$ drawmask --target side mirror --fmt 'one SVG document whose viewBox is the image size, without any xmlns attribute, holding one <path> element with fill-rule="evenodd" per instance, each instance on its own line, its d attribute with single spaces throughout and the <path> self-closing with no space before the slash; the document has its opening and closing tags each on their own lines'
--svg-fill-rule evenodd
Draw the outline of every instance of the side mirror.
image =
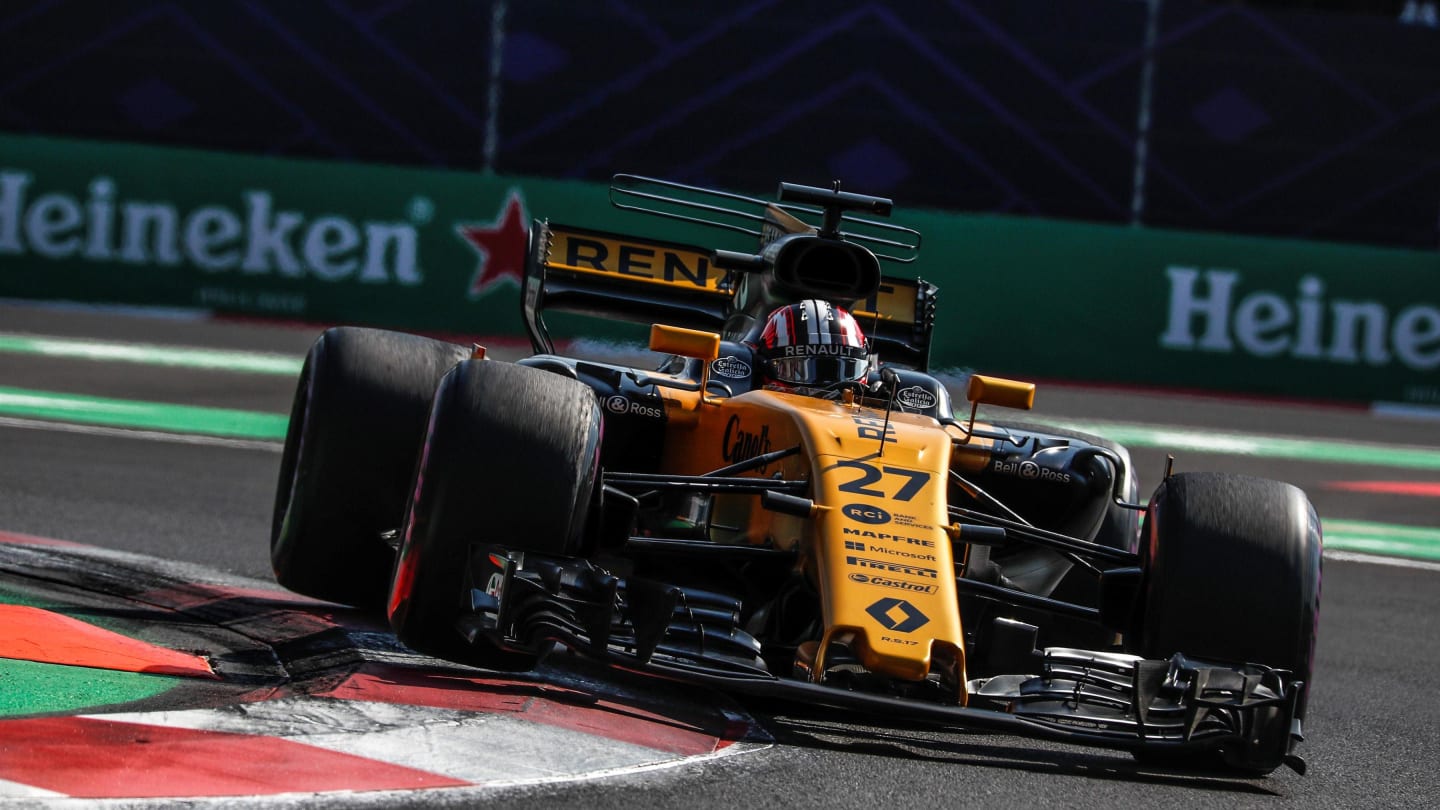
<svg viewBox="0 0 1440 810">
<path fill-rule="evenodd" d="M 972 374 L 967 387 L 967 399 L 973 403 L 1028 410 L 1033 408 L 1036 387 L 1034 383 L 1023 382 L 1001 378 Z"/>
<path fill-rule="evenodd" d="M 701 404 L 706 404 L 711 362 L 719 357 L 720 337 L 719 333 L 655 324 L 651 328 L 649 347 L 651 351 L 698 359 L 702 360 L 699 388 Z"/>
<path fill-rule="evenodd" d="M 651 329 L 649 344 L 650 351 L 712 361 L 719 357 L 720 337 L 718 333 L 654 324 Z"/>
<path fill-rule="evenodd" d="M 962 443 L 968 443 L 973 435 L 973 428 L 979 404 L 983 404 L 1028 410 L 1033 407 L 1036 384 L 995 377 L 972 374 L 968 383 L 966 396 L 972 405 L 968 421 L 963 426 L 957 421 L 949 422 L 964 431 L 965 435 Z"/>
</svg>

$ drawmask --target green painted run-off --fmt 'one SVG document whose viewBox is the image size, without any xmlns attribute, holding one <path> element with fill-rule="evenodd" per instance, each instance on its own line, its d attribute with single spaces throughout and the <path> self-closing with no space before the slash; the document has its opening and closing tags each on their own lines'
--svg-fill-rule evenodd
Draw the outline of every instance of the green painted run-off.
<svg viewBox="0 0 1440 810">
<path fill-rule="evenodd" d="M 242 351 L 121 343 L 107 341 L 0 333 L 0 352 L 37 355 L 46 357 L 132 363 L 245 373 L 297 376 L 304 360 L 287 355 Z"/>
<path fill-rule="evenodd" d="M 0 717 L 89 710 L 111 705 L 124 704 L 160 695 L 189 679 L 174 676 L 137 673 L 12 659 L 0 658 Z M 0 602 L 27 605 L 67 613 L 63 606 L 51 600 L 33 598 L 16 592 L 0 592 Z M 104 621 L 103 617 L 87 616 L 86 620 L 120 633 L 126 632 L 122 625 Z"/>
<path fill-rule="evenodd" d="M 0 387 L 0 414 L 23 417 L 117 427 L 201 434 L 225 437 L 283 440 L 288 423 L 288 415 L 208 407 L 178 405 L 33 391 Z"/>
<path fill-rule="evenodd" d="M 1437 561 L 1440 561 L 1440 528 L 1399 526 L 1338 519 L 1334 520 L 1322 520 L 1323 540 L 1326 549 Z"/>
<path fill-rule="evenodd" d="M 61 712 L 74 712 L 133 702 L 162 694 L 188 679 L 175 676 L 137 673 L 0 658 L 0 682 L 6 685 L 0 692 L 0 717 Z"/>
</svg>

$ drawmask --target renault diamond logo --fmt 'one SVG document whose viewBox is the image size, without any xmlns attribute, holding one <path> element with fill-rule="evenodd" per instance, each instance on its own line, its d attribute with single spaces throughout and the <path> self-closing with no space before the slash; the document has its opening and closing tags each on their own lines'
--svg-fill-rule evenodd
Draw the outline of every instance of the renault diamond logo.
<svg viewBox="0 0 1440 810">
<path fill-rule="evenodd" d="M 927 624 L 929 620 L 921 611 L 906 601 L 898 598 L 882 598 L 868 607 L 865 611 L 882 626 L 891 631 L 908 634 Z"/>
</svg>

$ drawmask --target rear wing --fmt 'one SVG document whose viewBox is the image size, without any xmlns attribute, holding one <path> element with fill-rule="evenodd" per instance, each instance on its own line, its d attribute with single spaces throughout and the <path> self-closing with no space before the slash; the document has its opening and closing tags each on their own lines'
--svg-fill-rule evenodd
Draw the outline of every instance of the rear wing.
<svg viewBox="0 0 1440 810">
<path fill-rule="evenodd" d="M 532 225 L 523 286 L 522 315 L 533 348 L 538 354 L 555 351 L 542 314 L 549 310 L 645 324 L 658 323 L 720 332 L 729 314 L 738 274 L 716 266 L 714 251 L 694 245 L 640 238 L 536 220 Z M 872 341 L 875 350 L 885 362 L 926 371 L 935 316 L 936 286 L 918 278 L 882 276 L 877 293 L 858 302 L 852 311 Z"/>
<path fill-rule="evenodd" d="M 762 247 L 783 236 L 803 232 L 819 233 L 863 246 L 882 261 L 905 264 L 916 261 L 920 252 L 921 233 L 911 228 L 845 212 L 854 211 L 889 217 L 893 204 L 887 199 L 840 190 L 838 181 L 832 190 L 781 182 L 776 202 L 738 194 L 637 175 L 617 174 L 612 178 L 610 197 L 612 205 L 619 209 L 756 237 Z"/>
</svg>

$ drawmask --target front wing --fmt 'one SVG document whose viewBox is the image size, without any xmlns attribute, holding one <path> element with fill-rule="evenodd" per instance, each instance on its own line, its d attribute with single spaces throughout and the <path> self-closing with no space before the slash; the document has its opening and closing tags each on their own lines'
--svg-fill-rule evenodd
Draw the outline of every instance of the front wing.
<svg viewBox="0 0 1440 810">
<path fill-rule="evenodd" d="M 490 585 L 470 591 L 470 614 L 459 629 L 471 639 L 481 635 L 502 646 L 533 650 L 551 640 L 612 666 L 748 694 L 841 708 L 940 727 L 972 728 L 1128 751 L 1186 755 L 1216 750 L 1230 767 L 1266 774 L 1283 764 L 1303 774 L 1306 763 L 1292 751 L 1301 736 L 1297 710 L 1304 685 L 1285 671 L 1257 665 L 1201 661 L 1177 654 L 1167 660 L 1148 660 L 1132 655 L 1058 647 L 1034 653 L 1034 672 L 1000 676 L 971 684 L 970 706 L 959 706 L 853 690 L 773 675 L 764 665 L 759 641 L 739 627 L 740 602 L 728 596 L 646 580 L 616 578 L 583 559 L 538 557 L 491 548 L 483 560 L 496 575 L 476 580 Z"/>
</svg>

